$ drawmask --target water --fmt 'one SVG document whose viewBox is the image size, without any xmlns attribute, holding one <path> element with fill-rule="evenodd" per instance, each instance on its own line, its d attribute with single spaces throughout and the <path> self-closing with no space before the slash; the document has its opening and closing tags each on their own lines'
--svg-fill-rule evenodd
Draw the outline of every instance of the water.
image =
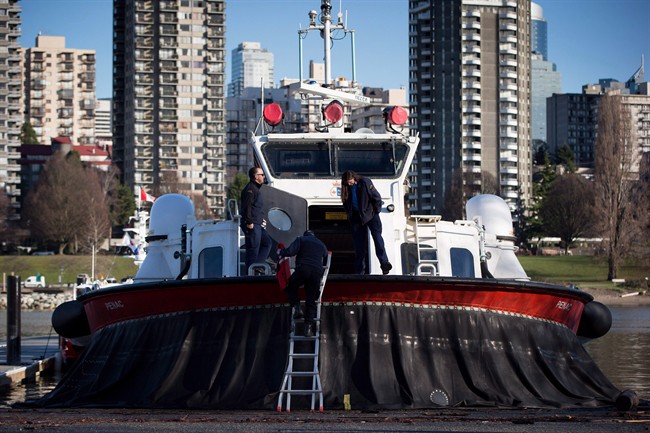
<svg viewBox="0 0 650 433">
<path fill-rule="evenodd" d="M 51 332 L 53 337 L 56 337 L 51 325 L 52 311 L 24 310 L 21 313 L 21 337 L 48 336 Z M 0 340 L 3 344 L 6 340 L 7 330 L 7 314 L 6 310 L 0 310 Z M 0 362 L 4 362 L 4 360 L 0 360 Z"/>
<path fill-rule="evenodd" d="M 584 346 L 610 380 L 621 390 L 631 389 L 636 391 L 640 398 L 650 399 L 650 364 L 647 357 L 650 352 L 650 306 L 626 306 L 624 307 L 610 307 L 612 314 L 612 328 L 605 336 L 589 342 Z"/>
<path fill-rule="evenodd" d="M 641 399 L 650 399 L 650 364 L 647 360 L 647 355 L 650 351 L 650 306 L 635 307 L 631 306 L 616 306 L 611 308 L 613 323 L 612 328 L 604 337 L 591 341 L 584 346 L 609 379 L 621 390 L 631 389 L 636 391 Z M 46 376 L 29 383 L 14 387 L 10 392 L 4 395 L 0 394 L 0 408 L 29 399 L 36 399 L 51 391 L 59 380 L 57 376 Z M 51 331 L 51 311 L 23 311 L 21 317 L 23 337 L 48 335 Z M 0 339 L 3 343 L 6 339 L 6 311 L 0 311 Z"/>
</svg>

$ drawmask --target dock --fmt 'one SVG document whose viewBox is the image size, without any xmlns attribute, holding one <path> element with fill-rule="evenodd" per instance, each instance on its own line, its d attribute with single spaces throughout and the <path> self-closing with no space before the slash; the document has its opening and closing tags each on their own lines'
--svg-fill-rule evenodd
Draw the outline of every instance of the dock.
<svg viewBox="0 0 650 433">
<path fill-rule="evenodd" d="M 30 337 L 21 338 L 21 360 L 20 364 L 7 364 L 7 346 L 5 341 L 0 344 L 0 386 L 0 391 L 3 391 L 9 387 L 21 383 L 26 380 L 33 380 L 43 372 L 54 368 L 57 356 L 59 352 L 58 341 L 58 335 L 50 336 Z"/>
</svg>

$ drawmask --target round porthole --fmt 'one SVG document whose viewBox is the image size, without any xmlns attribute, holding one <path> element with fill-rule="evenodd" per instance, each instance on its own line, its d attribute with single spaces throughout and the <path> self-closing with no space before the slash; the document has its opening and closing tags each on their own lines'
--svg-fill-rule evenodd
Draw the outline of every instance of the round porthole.
<svg viewBox="0 0 650 433">
<path fill-rule="evenodd" d="M 275 228 L 282 231 L 286 231 L 290 230 L 292 226 L 292 222 L 291 218 L 283 209 L 277 208 L 271 208 L 268 212 L 268 222 Z"/>
</svg>

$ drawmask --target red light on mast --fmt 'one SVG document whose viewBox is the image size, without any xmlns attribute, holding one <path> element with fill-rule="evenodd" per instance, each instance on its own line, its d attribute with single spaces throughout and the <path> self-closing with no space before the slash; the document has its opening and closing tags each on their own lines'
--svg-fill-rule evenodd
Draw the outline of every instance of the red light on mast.
<svg viewBox="0 0 650 433">
<path fill-rule="evenodd" d="M 330 125 L 335 124 L 343 118 L 344 112 L 343 106 L 341 102 L 334 100 L 327 105 L 323 110 L 323 114 L 325 119 Z"/>
<path fill-rule="evenodd" d="M 408 119 L 408 114 L 407 110 L 403 108 L 398 106 L 394 106 L 388 111 L 387 116 L 387 121 L 391 124 L 400 126 L 405 124 Z"/>
<path fill-rule="evenodd" d="M 266 123 L 270 126 L 274 127 L 281 123 L 284 117 L 282 109 L 278 103 L 272 103 L 265 106 L 263 112 L 263 116 Z"/>
</svg>

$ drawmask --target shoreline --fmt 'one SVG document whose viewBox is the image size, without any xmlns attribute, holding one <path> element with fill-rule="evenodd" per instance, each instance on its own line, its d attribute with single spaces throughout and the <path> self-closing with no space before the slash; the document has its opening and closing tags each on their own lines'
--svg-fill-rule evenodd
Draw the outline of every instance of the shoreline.
<svg viewBox="0 0 650 433">
<path fill-rule="evenodd" d="M 633 291 L 625 293 L 626 296 L 620 296 L 622 295 L 619 291 L 608 289 L 580 288 L 584 291 L 593 296 L 594 300 L 603 304 L 610 306 L 650 306 L 650 291 L 639 291 L 635 292 Z M 634 293 L 638 293 L 635 296 Z"/>
</svg>

